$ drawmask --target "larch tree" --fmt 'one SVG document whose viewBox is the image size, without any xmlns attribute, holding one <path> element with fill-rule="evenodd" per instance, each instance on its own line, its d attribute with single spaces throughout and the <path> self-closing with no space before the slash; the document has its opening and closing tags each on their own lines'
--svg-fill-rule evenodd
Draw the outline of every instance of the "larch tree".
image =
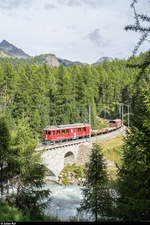
<svg viewBox="0 0 150 225">
<path fill-rule="evenodd" d="M 112 211 L 112 200 L 111 195 L 109 189 L 107 174 L 106 170 L 106 166 L 103 158 L 101 146 L 96 143 L 93 144 L 92 152 L 90 156 L 90 160 L 88 164 L 87 163 L 87 168 L 85 176 L 85 181 L 83 185 L 82 191 L 83 197 L 80 204 L 79 212 L 85 211 L 90 212 L 94 215 L 96 223 L 98 221 L 98 217 L 101 216 L 110 216 Z"/>
<path fill-rule="evenodd" d="M 37 145 L 37 141 L 34 136 L 32 131 L 29 126 L 28 121 L 28 120 L 23 117 L 20 121 L 19 119 L 18 125 L 16 129 L 16 133 L 14 135 L 12 143 L 13 149 L 16 155 L 15 162 L 16 160 L 16 165 L 15 174 L 17 178 L 16 182 L 17 192 L 15 196 L 15 203 L 17 207 L 26 211 L 32 211 L 33 213 L 39 210 L 40 210 L 46 206 L 46 202 L 41 201 L 45 198 L 49 199 L 50 191 L 43 188 L 45 184 L 45 177 L 47 173 L 47 169 L 45 165 L 42 163 L 42 159 L 41 156 L 42 152 L 37 152 L 36 149 Z"/>
<path fill-rule="evenodd" d="M 130 130 L 127 134 L 125 140 L 125 144 L 123 148 L 123 152 L 122 163 L 118 171 L 118 195 L 116 212 L 118 217 L 124 221 L 144 221 L 150 220 L 150 75 L 150 52 L 148 52 L 139 64 L 135 66 L 141 69 L 135 82 L 135 92 L 133 96 L 133 117 L 132 117 Z M 142 34 L 141 38 L 135 47 L 133 54 L 135 54 L 141 45 L 147 38 L 150 33 L 150 26 L 145 27 L 141 25 L 141 21 L 150 22 L 150 17 L 143 14 L 138 14 L 135 7 L 138 2 L 137 0 L 133 0 L 131 7 L 134 9 L 135 25 L 130 25 L 126 27 L 126 30 L 130 30 L 138 32 Z"/>
<path fill-rule="evenodd" d="M 3 200 L 4 190 L 4 182 L 6 182 L 6 178 L 5 171 L 8 165 L 8 162 L 10 158 L 10 136 L 9 127 L 7 123 L 7 122 L 4 117 L 0 117 L 0 187 L 1 197 L 0 199 Z"/>
<path fill-rule="evenodd" d="M 117 210 L 118 214 L 117 216 L 126 221 L 138 220 L 139 221 L 146 220 L 150 220 L 150 140 L 149 142 L 150 134 L 150 88 L 147 84 L 147 86 L 142 92 L 138 98 L 136 102 L 136 109 L 138 112 L 138 114 L 135 114 L 135 121 L 133 126 L 133 123 L 127 135 L 125 140 L 125 144 L 123 148 L 123 153 L 122 164 L 119 169 L 118 178 L 118 191 Z"/>
</svg>

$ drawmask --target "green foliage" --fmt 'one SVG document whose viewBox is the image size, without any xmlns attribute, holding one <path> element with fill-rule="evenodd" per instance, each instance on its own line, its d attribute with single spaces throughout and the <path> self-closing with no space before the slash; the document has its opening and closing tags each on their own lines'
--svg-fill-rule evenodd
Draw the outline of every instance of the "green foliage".
<svg viewBox="0 0 150 225">
<path fill-rule="evenodd" d="M 47 168 L 42 164 L 41 153 L 36 151 L 35 149 L 37 145 L 37 140 L 35 139 L 31 130 L 29 127 L 28 120 L 23 117 L 19 122 L 17 127 L 16 130 L 16 135 L 14 135 L 12 144 L 16 155 L 15 162 L 16 167 L 15 169 L 17 178 L 18 177 L 16 185 L 17 187 L 17 193 L 15 197 L 15 203 L 17 207 L 26 211 L 28 210 L 33 211 L 41 210 L 41 209 L 45 208 L 48 202 L 43 203 L 42 200 L 49 197 L 50 192 L 49 190 L 45 190 L 44 191 L 43 186 L 45 183 L 44 179 L 47 173 Z"/>
<path fill-rule="evenodd" d="M 8 221 L 17 221 L 15 222 L 25 221 L 27 218 L 26 219 L 22 212 L 17 209 L 18 208 L 8 206 L 7 204 L 3 203 L 0 205 L 0 221 L 5 221 L 3 222 Z"/>
<path fill-rule="evenodd" d="M 4 182 L 6 182 L 8 178 L 9 164 L 11 155 L 10 148 L 10 134 L 8 125 L 6 120 L 3 116 L 3 118 L 0 118 L 0 188 L 1 196 L 0 200 L 3 200 Z"/>
<path fill-rule="evenodd" d="M 70 165 L 66 165 L 64 168 L 64 172 L 73 171 L 75 174 L 75 178 L 82 178 L 83 176 L 85 167 L 83 166 L 78 165 L 74 164 Z"/>
<path fill-rule="evenodd" d="M 62 183 L 65 185 L 68 185 L 69 183 L 69 181 L 66 175 L 64 175 L 62 179 Z"/>
<path fill-rule="evenodd" d="M 101 146 L 95 143 L 93 145 L 92 152 L 91 154 L 89 163 L 87 164 L 87 168 L 85 176 L 86 180 L 83 185 L 82 191 L 83 195 L 83 200 L 81 200 L 79 211 L 80 212 L 84 210 L 91 212 L 95 217 L 95 221 L 97 221 L 99 216 L 109 216 L 111 215 L 112 205 L 112 200 L 110 195 L 108 181 L 106 169 L 106 166 L 104 162 L 103 156 L 101 150 L 102 152 Z"/>
<path fill-rule="evenodd" d="M 0 114 L 8 115 L 9 123 L 12 127 L 23 115 L 29 119 L 29 124 L 32 132 L 40 138 L 42 129 L 48 125 L 53 125 L 71 123 L 86 123 L 89 121 L 88 114 L 88 104 L 91 104 L 92 120 L 92 126 L 94 130 L 98 125 L 97 116 L 109 118 L 116 118 L 120 117 L 120 108 L 119 103 L 123 102 L 132 106 L 134 103 L 132 98 L 135 90 L 134 83 L 137 77 L 138 71 L 141 69 L 132 67 L 126 67 L 127 64 L 138 64 L 144 56 L 146 54 L 140 54 L 139 58 L 134 58 L 126 60 L 115 60 L 111 62 L 95 66 L 91 66 L 85 65 L 81 66 L 75 65 L 71 67 L 63 67 L 62 65 L 57 68 L 52 68 L 45 64 L 40 65 L 33 63 L 30 65 L 23 60 L 19 64 L 11 61 L 13 59 L 3 59 L 0 63 Z"/>
<path fill-rule="evenodd" d="M 121 167 L 119 169 L 119 174 L 118 187 L 119 197 L 117 202 L 118 206 L 117 211 L 118 209 L 118 215 L 124 220 L 150 220 L 150 193 L 149 189 L 150 179 L 150 144 L 149 140 L 150 134 L 150 88 L 149 84 L 145 84 L 145 90 L 141 89 L 141 90 L 137 96 L 137 103 L 134 110 L 137 112 L 136 119 L 134 118 L 131 129 L 126 138 L 126 142 L 123 148 L 123 158 Z"/>
<path fill-rule="evenodd" d="M 44 215 L 42 212 L 36 211 L 35 211 L 31 213 L 30 211 L 24 212 L 21 210 L 13 206 L 10 206 L 3 202 L 0 206 L 0 221 L 6 222 L 4 221 L 10 222 L 8 221 L 13 222 L 11 221 L 16 222 L 57 222 L 59 221 L 58 218 L 55 218 Z"/>
<path fill-rule="evenodd" d="M 47 170 L 46 166 L 42 164 L 41 152 L 36 152 L 37 141 L 28 123 L 28 119 L 23 117 L 22 119 L 18 120 L 18 125 L 15 126 L 15 130 L 11 131 L 11 136 L 5 119 L 1 118 L 0 123 L 0 134 L 1 132 L 0 141 L 0 164 L 1 168 L 0 172 L 1 178 L 1 198 L 3 201 L 3 192 L 5 187 L 6 198 L 6 202 L 17 207 L 25 212 L 30 211 L 30 213 L 39 212 L 47 206 L 47 204 L 50 200 L 49 195 L 50 195 L 50 191 L 42 188 L 45 184 L 44 180 L 48 170 Z M 14 188 L 17 190 L 16 193 L 11 195 L 10 188 Z M 48 199 L 47 201 L 43 201 L 43 199 Z M 4 180 L 6 184 L 4 185 Z"/>
</svg>

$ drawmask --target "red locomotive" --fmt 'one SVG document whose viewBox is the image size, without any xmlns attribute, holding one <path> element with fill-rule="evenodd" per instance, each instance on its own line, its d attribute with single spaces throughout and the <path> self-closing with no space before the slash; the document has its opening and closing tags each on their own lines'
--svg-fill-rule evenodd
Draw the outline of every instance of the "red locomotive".
<svg viewBox="0 0 150 225">
<path fill-rule="evenodd" d="M 54 143 L 59 141 L 68 140 L 77 139 L 83 137 L 89 137 L 91 131 L 90 130 L 90 126 L 89 124 L 85 124 L 81 123 L 79 124 L 70 124 L 66 125 L 52 126 L 48 126 L 42 131 L 44 132 L 43 136 L 43 140 L 50 143 Z"/>
</svg>

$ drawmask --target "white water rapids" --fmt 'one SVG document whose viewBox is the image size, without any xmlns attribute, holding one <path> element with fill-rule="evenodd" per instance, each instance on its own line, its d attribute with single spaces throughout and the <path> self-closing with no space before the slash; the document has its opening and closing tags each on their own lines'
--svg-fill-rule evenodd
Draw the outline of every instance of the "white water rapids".
<svg viewBox="0 0 150 225">
<path fill-rule="evenodd" d="M 51 190 L 52 193 L 51 194 L 52 199 L 50 203 L 46 209 L 44 211 L 45 214 L 49 216 L 56 217 L 62 221 L 69 221 L 73 218 L 75 218 L 76 221 L 93 221 L 93 219 L 90 214 L 84 213 L 83 213 L 79 215 L 77 209 L 78 208 L 80 207 L 80 202 L 82 198 L 82 194 L 81 187 L 76 185 L 61 185 L 48 181 L 50 182 L 47 182 L 46 188 Z"/>
</svg>

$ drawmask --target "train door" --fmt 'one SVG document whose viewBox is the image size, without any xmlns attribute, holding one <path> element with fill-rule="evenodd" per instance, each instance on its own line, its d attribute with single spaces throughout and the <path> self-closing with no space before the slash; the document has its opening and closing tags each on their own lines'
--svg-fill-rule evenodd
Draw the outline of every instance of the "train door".
<svg viewBox="0 0 150 225">
<path fill-rule="evenodd" d="M 74 128 L 74 138 L 76 138 L 76 128 Z"/>
</svg>

